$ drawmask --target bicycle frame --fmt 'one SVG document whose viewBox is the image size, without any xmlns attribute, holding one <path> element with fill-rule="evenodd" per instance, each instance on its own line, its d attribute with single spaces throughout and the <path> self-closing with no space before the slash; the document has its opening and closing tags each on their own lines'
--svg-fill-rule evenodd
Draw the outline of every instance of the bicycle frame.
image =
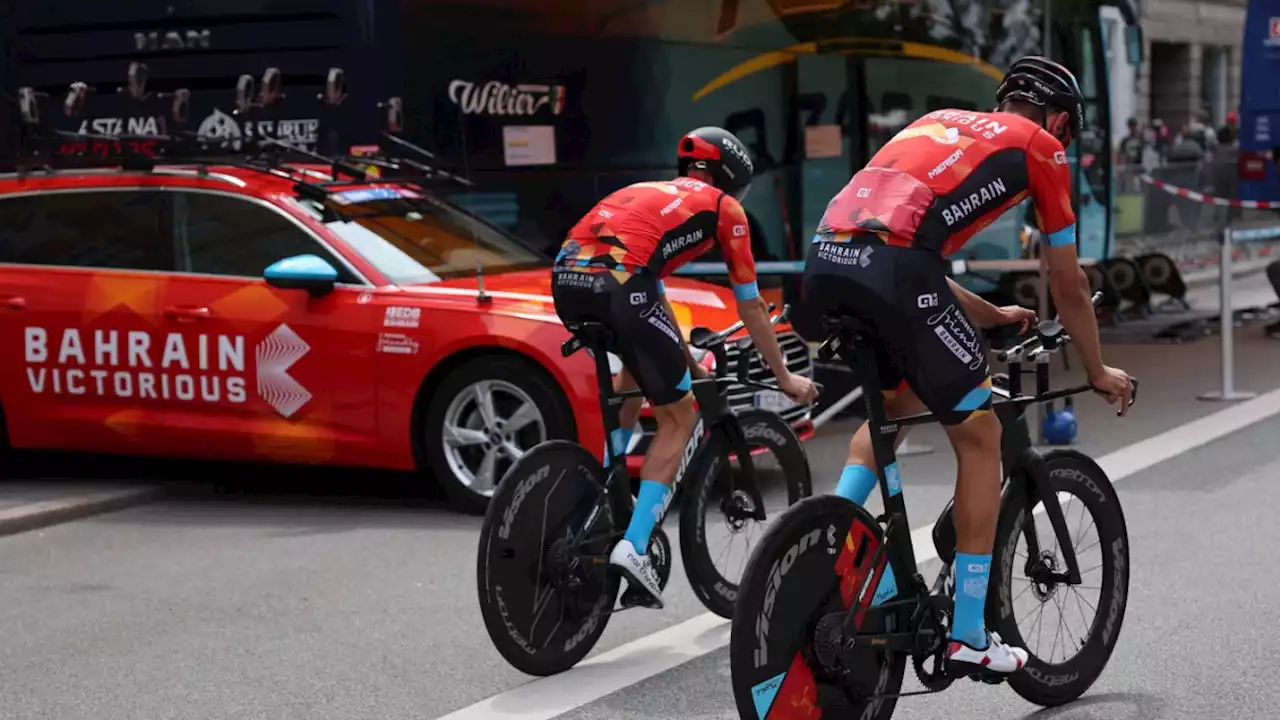
<svg viewBox="0 0 1280 720">
<path fill-rule="evenodd" d="M 713 440 L 713 436 L 721 432 L 738 458 L 745 478 L 746 489 L 754 503 L 756 520 L 764 520 L 763 500 L 755 477 L 754 468 L 745 435 L 729 405 L 722 385 L 733 381 L 719 373 L 713 377 L 697 379 L 690 384 L 698 407 L 698 418 L 685 448 L 657 524 L 661 528 L 676 493 L 689 468 L 698 465 L 693 461 L 698 452 L 706 448 L 717 448 L 722 446 Z M 589 349 L 594 359 L 605 437 L 610 439 L 612 431 L 620 426 L 620 408 L 628 399 L 644 397 L 640 390 L 616 391 L 608 363 L 608 331 L 602 327 L 585 333 L 585 339 L 577 342 Z M 610 440 L 605 442 L 609 469 L 604 493 L 573 540 L 573 547 L 580 546 L 605 502 L 612 502 L 617 517 L 616 528 L 624 528 L 629 523 L 632 506 L 625 455 L 619 455 Z M 722 342 L 709 348 L 717 357 L 717 369 L 727 369 L 727 355 Z M 572 340 L 564 346 L 566 354 L 576 351 Z M 615 534 L 620 537 L 623 533 L 618 529 Z"/>
<path fill-rule="evenodd" d="M 877 474 L 885 511 L 879 520 L 885 523 L 884 540 L 873 555 L 871 568 L 879 568 L 887 552 L 901 599 L 870 609 L 861 602 L 878 576 L 873 569 L 847 613 L 842 627 L 847 636 L 884 641 L 894 649 L 909 649 L 916 623 L 947 579 L 955 553 L 955 531 L 952 521 L 953 497 L 935 524 L 933 534 L 939 557 L 944 564 L 931 592 L 918 570 L 906 508 L 897 471 L 894 446 L 899 432 L 906 426 L 937 422 L 936 416 L 930 412 L 887 420 L 874 352 L 868 334 L 853 320 L 841 318 L 834 333 L 842 357 L 851 362 L 861 378 Z M 995 386 L 992 393 L 1007 398 L 992 407 L 1005 430 L 1002 436 L 1002 459 L 1005 472 L 1001 492 L 1024 491 L 1031 507 L 1037 500 L 1044 505 L 1067 564 L 1066 573 L 1054 573 L 1052 579 L 1073 585 L 1081 582 L 1077 559 L 1069 538 L 1065 518 L 1043 456 L 1032 446 L 1024 412 L 1029 405 L 1092 391 L 1090 385 L 1051 392 L 1048 388 L 1049 352 L 1035 355 L 1037 391 L 1034 396 L 1021 395 L 1021 353 L 1014 353 L 1009 361 L 1008 391 Z M 914 604 L 913 622 L 907 632 L 858 634 L 857 623 L 867 616 L 872 621 Z M 1039 540 L 1033 528 L 1023 528 L 1028 544 L 1028 557 L 1039 556 Z"/>
</svg>

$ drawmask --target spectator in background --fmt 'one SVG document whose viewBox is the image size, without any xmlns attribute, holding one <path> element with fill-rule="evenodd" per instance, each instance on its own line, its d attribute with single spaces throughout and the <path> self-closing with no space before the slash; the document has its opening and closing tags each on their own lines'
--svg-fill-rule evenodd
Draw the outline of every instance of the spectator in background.
<svg viewBox="0 0 1280 720">
<path fill-rule="evenodd" d="M 1235 145 L 1238 141 L 1238 124 L 1239 120 L 1237 111 L 1233 110 L 1227 113 L 1224 126 L 1217 131 L 1217 138 L 1220 145 Z"/>
<path fill-rule="evenodd" d="M 1146 143 L 1141 123 L 1134 117 L 1130 117 L 1127 122 L 1128 133 L 1120 142 L 1120 154 L 1119 163 L 1123 166 L 1127 166 L 1131 168 L 1141 165 L 1143 161 L 1143 150 Z"/>
<path fill-rule="evenodd" d="M 1170 131 L 1161 118 L 1154 118 L 1151 123 L 1151 146 L 1154 150 L 1156 155 L 1158 164 L 1162 164 L 1166 159 L 1171 142 Z"/>
<path fill-rule="evenodd" d="M 1217 149 L 1218 143 L 1217 135 L 1212 126 L 1212 119 L 1209 111 L 1204 108 L 1196 112 L 1192 127 L 1193 134 L 1198 135 L 1197 140 L 1206 154 L 1211 154 Z"/>
<path fill-rule="evenodd" d="M 1168 165 L 1163 178 L 1172 185 L 1200 192 L 1205 191 L 1205 179 L 1203 175 L 1207 157 L 1203 144 L 1204 136 L 1200 125 L 1193 121 L 1184 126 L 1175 138 L 1166 155 Z M 1200 203 L 1177 197 L 1175 204 L 1184 228 L 1190 231 L 1198 230 L 1202 207 Z"/>
</svg>

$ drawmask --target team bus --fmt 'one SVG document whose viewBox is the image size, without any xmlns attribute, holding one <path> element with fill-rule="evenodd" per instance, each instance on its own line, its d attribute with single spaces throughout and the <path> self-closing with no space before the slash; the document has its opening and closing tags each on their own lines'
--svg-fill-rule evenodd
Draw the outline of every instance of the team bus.
<svg viewBox="0 0 1280 720">
<path fill-rule="evenodd" d="M 93 88 L 90 117 L 64 120 L 67 129 L 102 134 L 156 131 L 166 111 L 166 94 L 183 87 L 191 91 L 189 129 L 226 138 L 265 132 L 312 148 L 377 142 L 376 103 L 394 96 L 404 99 L 407 139 L 427 148 L 475 184 L 441 190 L 549 253 L 576 219 L 604 194 L 627 183 L 673 174 L 675 139 L 699 125 L 721 125 L 738 134 L 753 150 L 757 177 L 745 202 L 759 259 L 799 260 L 827 201 L 898 129 L 935 108 L 989 109 L 1005 67 L 1021 55 L 1045 51 L 1077 72 L 1087 103 L 1088 129 L 1071 149 L 1082 256 L 1100 258 L 1111 253 L 1113 190 L 1108 56 L 1104 5 L 1119 8 L 1127 38 L 1139 32 L 1131 0 L 1052 1 L 1047 23 L 1040 3 L 1029 0 L 661 0 L 639 3 L 629 0 L 228 0 L 218 2 L 43 0 L 10 5 L 1 71 L 9 97 L 22 85 L 55 95 L 77 80 Z M 284 79 L 284 110 L 274 121 L 243 124 L 231 111 L 238 76 L 260 77 L 266 67 L 279 67 Z M 1022 216 L 1012 212 L 968 246 L 977 258 L 1019 257 Z M 322 117 L 314 98 L 335 66 L 345 72 L 350 98 Z M 129 63 L 145 63 L 155 95 L 146 108 L 119 91 Z"/>
<path fill-rule="evenodd" d="M 1239 131 L 1239 199 L 1273 201 L 1280 199 L 1280 173 L 1277 168 L 1277 155 L 1280 151 L 1280 86 L 1275 79 L 1280 69 L 1280 6 L 1273 0 L 1251 0 L 1248 5 L 1244 29 L 1241 75 L 1241 97 Z"/>
</svg>

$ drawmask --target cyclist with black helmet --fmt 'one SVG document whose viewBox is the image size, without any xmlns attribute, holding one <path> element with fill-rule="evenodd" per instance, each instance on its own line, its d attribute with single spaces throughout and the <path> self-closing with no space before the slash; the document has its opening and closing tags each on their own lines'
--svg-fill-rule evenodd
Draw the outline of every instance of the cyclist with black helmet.
<svg viewBox="0 0 1280 720">
<path fill-rule="evenodd" d="M 658 426 L 645 458 L 637 502 L 624 538 L 612 549 L 610 561 L 629 580 L 623 603 L 662 608 L 659 580 L 647 554 L 651 532 L 669 500 L 670 487 L 697 418 L 690 390 L 692 379 L 708 373 L 694 362 L 665 296 L 662 279 L 718 243 L 725 258 L 739 316 L 778 381 L 778 387 L 798 402 L 811 402 L 818 394 L 810 379 L 789 373 L 757 286 L 747 218 L 740 203 L 750 187 L 754 167 L 741 140 L 719 127 L 702 127 L 683 136 L 678 143 L 678 177 L 672 180 L 636 183 L 613 192 L 596 204 L 569 232 L 554 266 L 552 289 L 557 312 L 563 321 L 596 320 L 611 327 L 619 339 L 619 352 L 624 368 L 615 384 L 618 390 L 641 389 L 651 405 Z M 638 397 L 623 404 L 619 429 L 608 440 L 619 454 L 625 452 L 641 406 Z"/>
<path fill-rule="evenodd" d="M 984 610 L 999 503 L 1001 426 L 991 408 L 991 378 L 980 328 L 1020 323 L 1024 331 L 1036 318 L 1035 312 L 1016 306 L 996 307 L 948 278 L 946 258 L 1005 212 L 1031 197 L 1044 243 L 1053 298 L 1095 390 L 1124 413 L 1133 389 L 1127 373 L 1104 365 L 1088 281 L 1078 262 L 1066 147 L 1083 129 L 1083 102 L 1075 78 L 1065 67 L 1039 56 L 1015 61 L 997 91 L 997 109 L 989 113 L 947 109 L 930 112 L 894 136 L 829 203 L 810 248 L 803 282 L 806 307 L 813 312 L 841 311 L 864 320 L 882 344 L 878 356 L 887 410 L 892 417 L 930 410 L 942 420 L 958 459 L 954 520 L 956 528 L 955 601 L 947 668 L 956 677 L 988 671 L 1011 674 L 1025 666 L 1029 655 L 984 629 Z M 837 493 L 860 504 L 865 503 L 877 480 L 869 431 L 864 423 L 852 439 Z M 894 580 L 887 572 L 874 597 L 880 603 L 895 593 Z M 898 471 L 892 464 L 886 471 L 891 495 L 901 491 Z"/>
</svg>

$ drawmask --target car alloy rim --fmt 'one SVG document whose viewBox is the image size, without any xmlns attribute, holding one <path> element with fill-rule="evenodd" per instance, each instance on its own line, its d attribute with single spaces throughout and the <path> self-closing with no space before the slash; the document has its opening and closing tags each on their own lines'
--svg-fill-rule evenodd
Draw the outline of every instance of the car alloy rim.
<svg viewBox="0 0 1280 720">
<path fill-rule="evenodd" d="M 526 392 L 517 386 L 501 380 L 482 380 L 468 386 L 456 395 L 444 413 L 443 448 L 450 468 L 459 482 L 478 494 L 490 497 L 507 468 L 537 444 L 547 439 L 545 423 L 539 408 Z"/>
</svg>

